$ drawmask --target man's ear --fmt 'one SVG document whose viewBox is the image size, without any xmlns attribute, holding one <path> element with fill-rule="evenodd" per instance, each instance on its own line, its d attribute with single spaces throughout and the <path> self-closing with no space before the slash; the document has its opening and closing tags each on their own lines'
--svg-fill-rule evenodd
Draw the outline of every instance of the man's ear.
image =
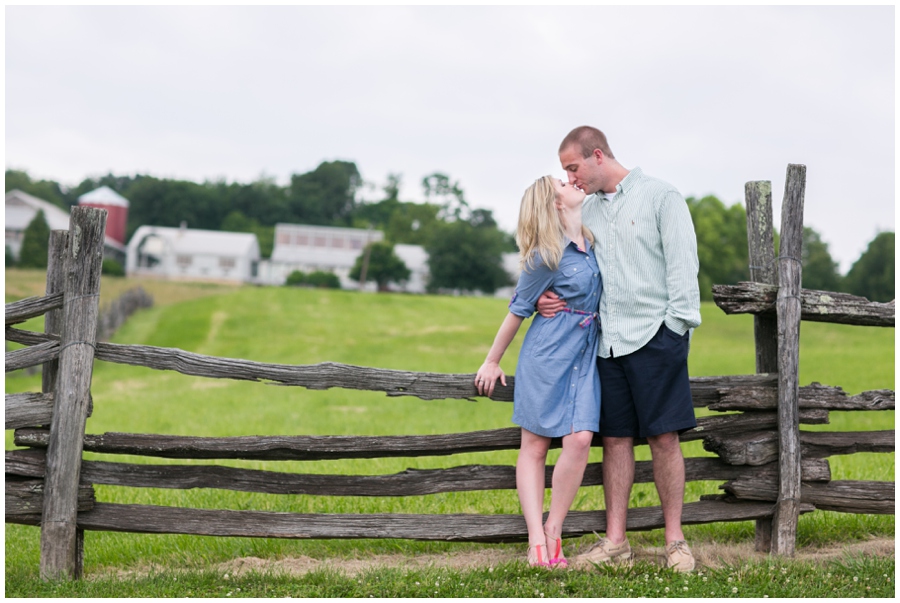
<svg viewBox="0 0 900 603">
<path fill-rule="evenodd" d="M 605 157 L 603 153 L 600 149 L 594 149 L 592 155 L 594 159 L 598 165 L 603 163 Z"/>
</svg>

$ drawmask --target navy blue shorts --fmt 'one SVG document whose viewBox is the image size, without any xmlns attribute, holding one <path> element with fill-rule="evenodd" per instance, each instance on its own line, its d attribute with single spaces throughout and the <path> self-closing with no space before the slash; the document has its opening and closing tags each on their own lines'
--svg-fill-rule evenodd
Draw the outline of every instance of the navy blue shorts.
<svg viewBox="0 0 900 603">
<path fill-rule="evenodd" d="M 600 435 L 611 437 L 645 437 L 685 431 L 696 426 L 687 367 L 689 332 L 680 336 L 663 324 L 653 338 L 642 348 L 632 353 L 616 358 L 597 358 L 601 387 L 601 404 Z"/>
</svg>

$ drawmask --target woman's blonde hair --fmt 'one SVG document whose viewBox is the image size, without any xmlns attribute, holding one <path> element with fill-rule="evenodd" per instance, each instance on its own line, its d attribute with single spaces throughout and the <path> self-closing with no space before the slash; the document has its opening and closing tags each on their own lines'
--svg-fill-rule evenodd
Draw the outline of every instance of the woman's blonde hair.
<svg viewBox="0 0 900 603">
<path fill-rule="evenodd" d="M 520 270 L 532 270 L 535 266 L 535 255 L 539 255 L 544 263 L 552 270 L 556 269 L 562 256 L 566 242 L 566 233 L 555 204 L 556 194 L 552 176 L 545 176 L 536 180 L 524 193 L 521 204 L 516 235 L 516 241 L 520 251 Z M 582 231 L 586 241 L 593 243 L 593 238 L 589 230 L 583 227 Z"/>
</svg>

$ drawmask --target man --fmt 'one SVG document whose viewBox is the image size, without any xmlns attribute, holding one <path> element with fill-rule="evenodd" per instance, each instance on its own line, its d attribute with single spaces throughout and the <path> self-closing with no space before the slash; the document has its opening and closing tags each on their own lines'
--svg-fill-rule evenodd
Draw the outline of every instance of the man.
<svg viewBox="0 0 900 603">
<path fill-rule="evenodd" d="M 594 249 L 604 284 L 599 307 L 601 338 L 598 365 L 601 383 L 601 408 L 600 431 L 603 441 L 603 474 L 607 519 L 606 537 L 575 559 L 576 566 L 630 560 L 633 556 L 626 537 L 627 508 L 634 477 L 634 438 L 646 438 L 652 452 L 654 479 L 664 514 L 667 565 L 677 571 L 693 571 L 695 563 L 680 526 L 686 478 L 678 434 L 696 426 L 687 369 L 690 330 L 700 325 L 697 243 L 690 213 L 682 195 L 673 186 L 644 174 L 640 168 L 625 169 L 615 158 L 602 131 L 584 125 L 569 133 L 559 147 L 559 158 L 570 182 L 589 195 L 583 206 L 583 223 L 591 229 L 596 240 Z M 552 318 L 566 303 L 548 290 L 537 304 L 541 315 Z"/>
</svg>

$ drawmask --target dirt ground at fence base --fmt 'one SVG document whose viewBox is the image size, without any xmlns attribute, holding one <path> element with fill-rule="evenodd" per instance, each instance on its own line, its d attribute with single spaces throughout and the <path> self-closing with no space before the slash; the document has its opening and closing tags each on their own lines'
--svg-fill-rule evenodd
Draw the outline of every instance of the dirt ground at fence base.
<svg viewBox="0 0 900 603">
<path fill-rule="evenodd" d="M 231 577 L 253 572 L 300 576 L 312 571 L 326 569 L 337 571 L 350 576 L 378 568 L 390 567 L 406 570 L 445 568 L 457 570 L 483 569 L 523 560 L 524 552 L 501 550 L 486 546 L 484 550 L 473 550 L 462 553 L 430 554 L 412 556 L 398 555 L 379 555 L 364 559 L 317 559 L 305 556 L 276 559 L 263 559 L 255 557 L 243 557 L 215 565 L 215 570 Z M 794 561 L 823 562 L 861 556 L 893 557 L 895 553 L 895 541 L 887 537 L 862 542 L 815 548 L 807 547 L 796 550 Z M 751 561 L 763 562 L 769 555 L 753 551 L 753 543 L 727 544 L 700 543 L 692 547 L 699 569 L 741 566 Z M 664 565 L 662 547 L 635 547 L 635 560 Z M 159 572 L 165 568 L 156 567 L 129 571 L 121 570 L 110 572 L 122 577 L 135 577 L 142 574 Z M 109 577 L 108 573 L 100 572 L 86 578 Z M 567 554 L 572 558 L 577 551 L 571 551 Z"/>
</svg>

